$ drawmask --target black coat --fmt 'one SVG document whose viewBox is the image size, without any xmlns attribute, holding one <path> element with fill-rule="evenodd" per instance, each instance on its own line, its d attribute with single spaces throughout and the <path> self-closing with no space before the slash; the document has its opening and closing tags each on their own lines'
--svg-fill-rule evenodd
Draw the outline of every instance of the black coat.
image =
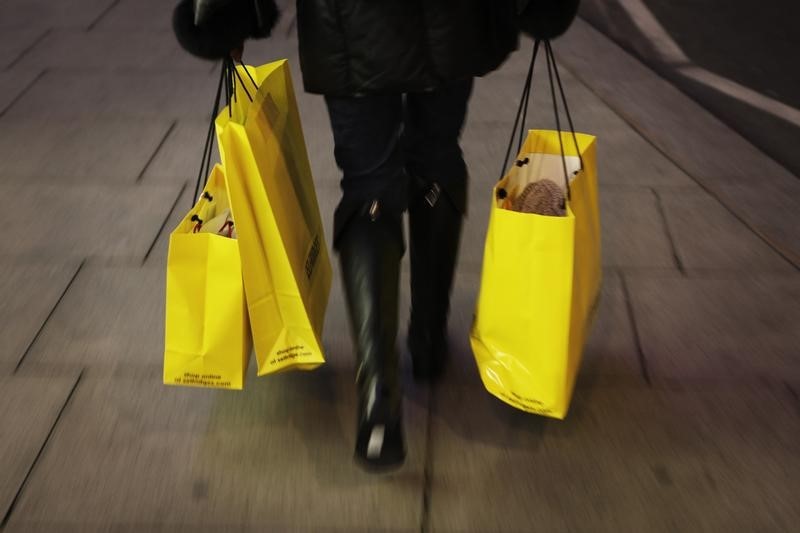
<svg viewBox="0 0 800 533">
<path fill-rule="evenodd" d="M 497 68 L 517 45 L 519 15 L 527 4 L 561 2 L 565 0 L 297 0 L 297 18 L 301 62 L 306 91 L 334 95 L 419 91 L 438 86 L 444 82 L 483 75 Z M 268 36 L 279 14 L 274 0 L 181 0 L 174 13 L 173 24 L 179 43 L 192 54 L 211 59 L 226 57 L 232 49 L 238 48 L 246 38 Z"/>
<path fill-rule="evenodd" d="M 451 80 L 464 79 L 483 75 L 497 68 L 517 46 L 516 0 L 297 0 L 297 17 L 300 57 L 305 87 L 308 92 L 340 96 L 371 93 L 421 91 Z"/>
</svg>

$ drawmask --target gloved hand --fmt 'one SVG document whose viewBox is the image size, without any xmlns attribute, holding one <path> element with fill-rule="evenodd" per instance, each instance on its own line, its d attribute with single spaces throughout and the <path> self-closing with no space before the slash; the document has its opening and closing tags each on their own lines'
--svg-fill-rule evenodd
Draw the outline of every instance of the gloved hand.
<svg viewBox="0 0 800 533">
<path fill-rule="evenodd" d="M 551 40 L 563 34 L 570 26 L 577 14 L 580 0 L 518 0 L 519 13 L 518 20 L 519 29 L 536 39 L 545 40 Z"/>
<path fill-rule="evenodd" d="M 191 54 L 201 58 L 215 60 L 229 57 L 232 51 L 241 49 L 245 40 L 249 38 L 263 38 L 268 37 L 279 17 L 279 13 L 274 0 L 181 0 L 173 12 L 173 29 L 178 40 L 182 47 Z"/>
<path fill-rule="evenodd" d="M 235 0 L 192 0 L 195 26 L 204 26 L 218 14 L 216 12 L 229 8 L 231 4 L 235 3 Z"/>
</svg>

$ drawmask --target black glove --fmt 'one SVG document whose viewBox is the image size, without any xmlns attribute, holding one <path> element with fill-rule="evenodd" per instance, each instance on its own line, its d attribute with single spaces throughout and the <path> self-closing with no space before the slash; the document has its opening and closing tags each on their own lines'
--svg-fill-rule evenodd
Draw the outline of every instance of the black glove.
<svg viewBox="0 0 800 533">
<path fill-rule="evenodd" d="M 580 0 L 518 0 L 518 4 L 521 9 L 518 18 L 518 25 L 521 30 L 536 39 L 545 40 L 551 40 L 563 34 L 570 26 L 577 14 Z"/>
<path fill-rule="evenodd" d="M 236 1 L 234 0 L 192 0 L 195 26 L 204 26 L 211 20 L 217 16 L 219 11 L 227 9 Z"/>
<path fill-rule="evenodd" d="M 229 57 L 231 51 L 242 47 L 245 40 L 249 38 L 264 38 L 269 36 L 279 17 L 279 13 L 274 0 L 182 0 L 176 7 L 173 14 L 173 29 L 178 40 L 182 47 L 191 54 L 201 58 L 214 60 Z"/>
</svg>

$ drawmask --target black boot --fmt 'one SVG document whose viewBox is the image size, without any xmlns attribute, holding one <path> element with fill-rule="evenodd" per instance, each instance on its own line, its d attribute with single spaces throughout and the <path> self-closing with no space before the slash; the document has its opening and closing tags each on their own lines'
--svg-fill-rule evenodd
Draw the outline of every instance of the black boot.
<svg viewBox="0 0 800 533">
<path fill-rule="evenodd" d="M 414 378 L 418 381 L 435 381 L 442 375 L 448 355 L 447 338 L 447 317 L 449 309 L 449 300 L 458 252 L 462 223 L 462 214 L 455 206 L 450 198 L 438 184 L 412 177 L 409 211 L 410 221 L 411 287 L 411 315 L 407 341 L 412 360 Z"/>
<path fill-rule="evenodd" d="M 400 262 L 403 254 L 401 219 L 380 213 L 380 204 L 375 200 L 364 211 L 355 215 L 347 223 L 337 243 L 347 303 L 358 360 L 357 383 L 359 403 L 359 415 L 355 454 L 355 458 L 365 467 L 372 470 L 385 470 L 401 466 L 406 455 L 401 412 L 402 398 L 396 345 Z"/>
</svg>

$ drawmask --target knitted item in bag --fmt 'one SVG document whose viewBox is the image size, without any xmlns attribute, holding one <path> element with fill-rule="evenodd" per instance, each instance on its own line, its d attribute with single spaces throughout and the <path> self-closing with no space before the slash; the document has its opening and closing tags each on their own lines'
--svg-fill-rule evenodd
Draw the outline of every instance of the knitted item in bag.
<svg viewBox="0 0 800 533">
<path fill-rule="evenodd" d="M 566 216 L 566 205 L 564 192 L 558 184 L 551 180 L 547 179 L 543 179 L 528 184 L 514 200 L 511 207 L 512 210 L 524 213 L 531 213 L 549 216 Z"/>
</svg>

